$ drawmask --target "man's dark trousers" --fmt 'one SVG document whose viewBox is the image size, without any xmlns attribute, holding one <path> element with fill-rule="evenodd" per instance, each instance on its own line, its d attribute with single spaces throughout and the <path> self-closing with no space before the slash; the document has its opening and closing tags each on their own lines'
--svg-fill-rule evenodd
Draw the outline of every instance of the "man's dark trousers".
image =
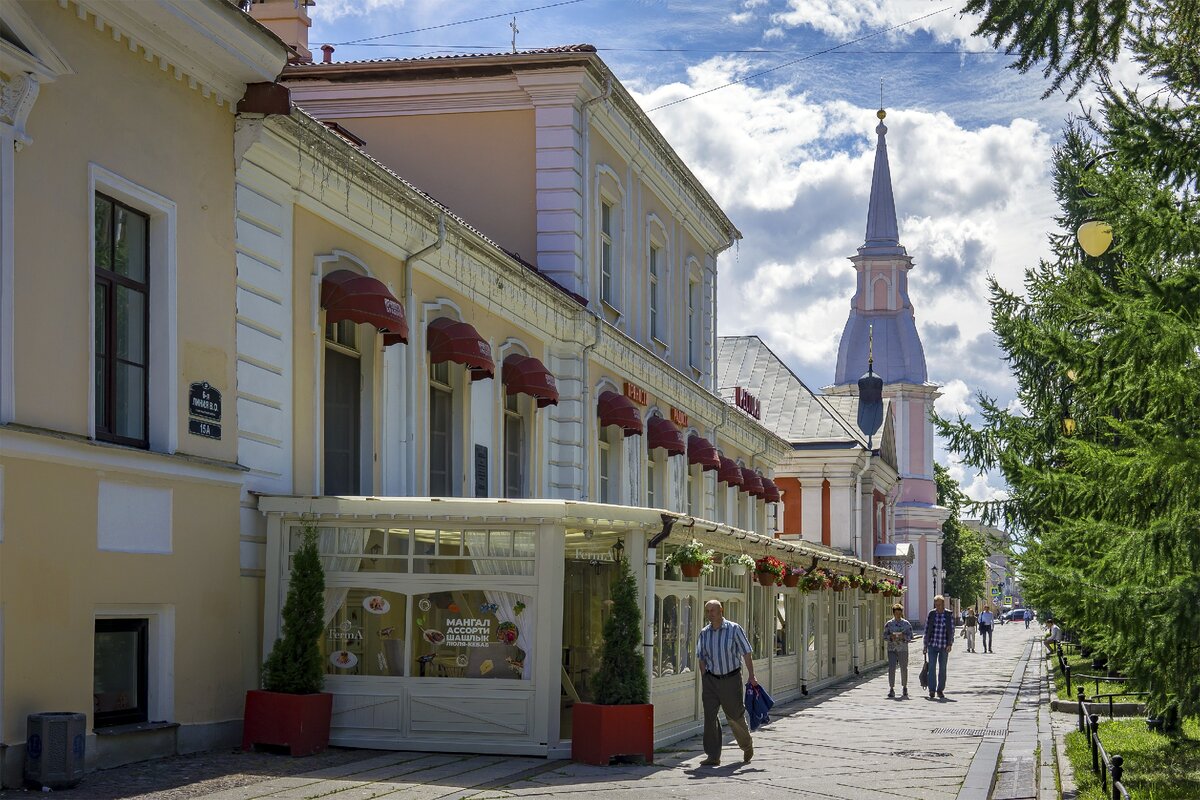
<svg viewBox="0 0 1200 800">
<path fill-rule="evenodd" d="M 718 714 L 718 709 L 724 710 L 729 725 L 739 746 L 745 751 L 752 749 L 752 741 L 745 715 L 744 692 L 740 670 L 720 679 L 709 672 L 705 672 L 702 679 L 702 701 L 705 717 L 703 744 L 706 755 L 712 759 L 719 759 L 722 751 L 722 734 Z"/>
</svg>

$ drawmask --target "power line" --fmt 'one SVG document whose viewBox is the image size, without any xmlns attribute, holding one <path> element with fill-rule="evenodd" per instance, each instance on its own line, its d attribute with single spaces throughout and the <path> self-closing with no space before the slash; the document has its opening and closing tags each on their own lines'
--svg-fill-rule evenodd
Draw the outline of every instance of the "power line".
<svg viewBox="0 0 1200 800">
<path fill-rule="evenodd" d="M 651 113 L 728 87 L 733 86 L 816 57 L 879 36 L 952 9 L 954 6 L 947 6 L 888 28 L 858 38 L 805 56 L 768 69 L 757 72 L 719 86 L 648 109 L 646 113 Z"/>
<path fill-rule="evenodd" d="M 831 51 L 806 51 L 791 49 L 716 49 L 694 48 L 644 48 L 602 47 L 596 46 L 597 52 L 695 53 L 703 53 L 717 55 L 759 54 L 763 55 L 804 53 L 814 55 Z M 993 50 L 903 50 L 881 49 L 840 50 L 836 55 L 967 55 L 1004 56 L 1003 51 Z M 461 50 L 473 52 L 495 50 L 502 53 L 495 44 L 463 45 L 433 44 L 380 43 L 350 44 L 344 43 L 338 46 L 367 47 L 389 47 L 419 49 Z M 531 45 L 527 49 L 548 49 L 554 45 Z"/>
<path fill-rule="evenodd" d="M 491 15 L 484 16 L 416 29 L 364 38 L 340 43 L 331 43 L 337 46 L 354 45 L 375 40 L 414 33 L 445 28 L 458 25 L 510 16 L 517 14 L 576 4 L 584 0 L 561 0 L 563 1 L 535 7 L 507 11 Z"/>
</svg>

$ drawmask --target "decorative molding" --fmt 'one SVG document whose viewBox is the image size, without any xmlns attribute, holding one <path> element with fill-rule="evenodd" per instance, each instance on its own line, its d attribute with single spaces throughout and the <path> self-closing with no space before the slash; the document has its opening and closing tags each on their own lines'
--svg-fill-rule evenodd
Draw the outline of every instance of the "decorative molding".
<svg viewBox="0 0 1200 800">
<path fill-rule="evenodd" d="M 143 0 L 133 3 L 122 0 L 70 0 L 76 4 L 76 16 L 85 22 L 91 14 L 97 31 L 110 30 L 115 42 L 125 41 L 131 52 L 141 53 L 147 62 L 156 62 L 163 72 L 171 71 L 175 79 L 181 81 L 186 77 L 189 88 L 199 90 L 202 96 L 234 111 L 248 84 L 275 81 L 286 63 L 287 50 L 275 37 L 247 18 L 234 4 L 226 2 L 196 2 L 192 0 Z M 67 7 L 67 0 L 60 0 L 60 5 Z"/>
<path fill-rule="evenodd" d="M 25 125 L 39 92 L 40 84 L 38 77 L 31 73 L 21 73 L 6 81 L 0 77 L 0 126 L 10 129 L 18 149 L 32 141 L 26 132 Z"/>
</svg>

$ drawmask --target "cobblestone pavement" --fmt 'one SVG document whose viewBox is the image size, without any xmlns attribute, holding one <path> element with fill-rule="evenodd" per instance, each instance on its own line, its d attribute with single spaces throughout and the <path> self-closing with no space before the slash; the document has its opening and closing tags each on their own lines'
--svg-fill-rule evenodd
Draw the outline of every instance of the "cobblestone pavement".
<svg viewBox="0 0 1200 800">
<path fill-rule="evenodd" d="M 700 739 L 690 739 L 659 752 L 655 765 L 596 767 L 570 762 L 503 756 L 467 756 L 335 749 L 312 759 L 223 752 L 173 758 L 91 774 L 78 789 L 54 793 L 69 798 L 172 800 L 201 797 L 213 800 L 440 800 L 562 797 L 581 793 L 632 800 L 680 797 L 799 798 L 984 800 L 1032 650 L 1027 646 L 1041 631 L 1010 624 L 996 628 L 995 654 L 968 653 L 958 645 L 951 656 L 945 700 L 930 700 L 915 680 L 921 661 L 919 640 L 914 646 L 909 699 L 887 699 L 887 672 L 875 672 L 776 709 L 770 725 L 756 733 L 754 761 L 743 766 L 737 746 L 727 741 L 723 766 L 701 767 Z M 4 800 L 21 796 L 11 791 L 0 794 Z"/>
</svg>

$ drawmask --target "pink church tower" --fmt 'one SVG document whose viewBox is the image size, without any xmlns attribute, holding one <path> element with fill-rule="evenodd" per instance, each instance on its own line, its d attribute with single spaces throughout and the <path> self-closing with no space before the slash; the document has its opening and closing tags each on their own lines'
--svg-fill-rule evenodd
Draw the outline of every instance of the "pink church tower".
<svg viewBox="0 0 1200 800">
<path fill-rule="evenodd" d="M 825 394 L 856 395 L 858 378 L 867 372 L 872 337 L 875 372 L 884 380 L 883 396 L 890 400 L 895 422 L 897 458 L 901 481 L 894 507 L 894 541 L 902 552 L 909 543 L 914 560 L 907 566 L 906 617 L 921 621 L 932 607 L 933 594 L 943 591 L 941 568 L 941 526 L 949 512 L 937 505 L 933 466 L 933 429 L 928 417 L 939 394 L 937 386 L 928 381 L 924 354 L 908 292 L 908 274 L 914 263 L 899 239 L 886 142 L 885 110 L 879 109 L 876 150 L 865 239 L 851 260 L 857 272 L 856 289 L 839 347 L 834 386 L 824 389 Z"/>
</svg>

